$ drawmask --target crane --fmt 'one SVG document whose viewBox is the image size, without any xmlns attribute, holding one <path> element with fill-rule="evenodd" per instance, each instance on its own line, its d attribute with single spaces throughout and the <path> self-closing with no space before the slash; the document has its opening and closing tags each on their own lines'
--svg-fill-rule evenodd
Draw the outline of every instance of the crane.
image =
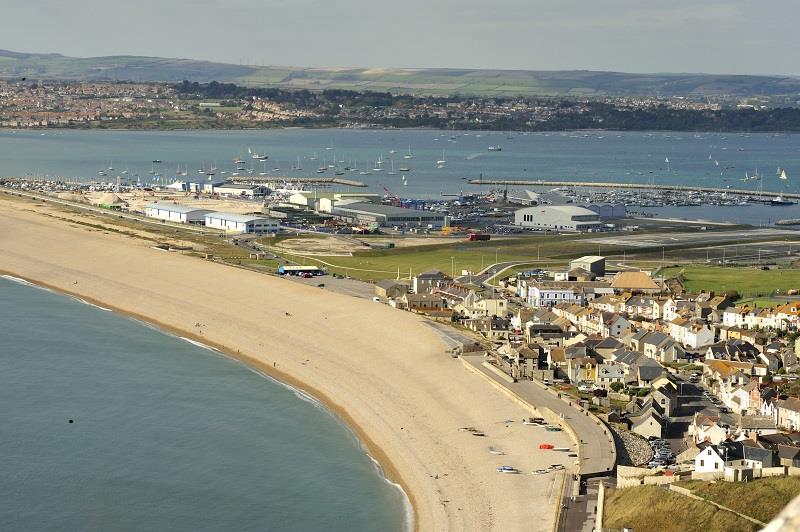
<svg viewBox="0 0 800 532">
<path fill-rule="evenodd" d="M 385 199 L 389 200 L 392 204 L 399 204 L 400 200 L 398 196 L 391 191 L 382 183 L 378 182 L 378 185 L 380 185 L 382 189 L 386 192 L 386 195 Z"/>
</svg>

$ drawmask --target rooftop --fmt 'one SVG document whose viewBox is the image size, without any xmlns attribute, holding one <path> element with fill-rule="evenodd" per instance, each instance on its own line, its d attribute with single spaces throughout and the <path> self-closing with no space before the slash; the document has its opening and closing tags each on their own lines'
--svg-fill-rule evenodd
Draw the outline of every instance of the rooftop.
<svg viewBox="0 0 800 532">
<path fill-rule="evenodd" d="M 271 219 L 263 216 L 243 214 L 239 214 L 222 212 L 210 212 L 205 215 L 206 217 L 231 221 L 239 223 L 248 223 L 258 221 L 271 221 Z"/>
</svg>

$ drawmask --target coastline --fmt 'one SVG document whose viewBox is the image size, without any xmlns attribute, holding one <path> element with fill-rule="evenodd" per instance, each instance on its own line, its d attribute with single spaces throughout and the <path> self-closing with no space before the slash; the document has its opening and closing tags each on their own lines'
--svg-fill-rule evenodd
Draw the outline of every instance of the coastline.
<svg viewBox="0 0 800 532">
<path fill-rule="evenodd" d="M 376 463 L 380 473 L 383 477 L 398 488 L 407 503 L 411 508 L 411 514 L 405 517 L 411 521 L 404 523 L 406 530 L 419 531 L 415 517 L 418 513 L 416 500 L 398 469 L 392 462 L 390 458 L 351 417 L 346 410 L 329 397 L 320 391 L 286 373 L 259 360 L 245 355 L 230 347 L 210 341 L 190 331 L 176 328 L 145 316 L 116 307 L 108 302 L 85 296 L 44 282 L 31 280 L 18 273 L 0 269 L 0 276 L 12 282 L 22 282 L 35 288 L 46 289 L 63 296 L 69 297 L 102 310 L 112 312 L 152 327 L 161 332 L 181 339 L 188 340 L 196 346 L 209 348 L 221 355 L 240 363 L 246 367 L 275 382 L 292 390 L 301 392 L 317 402 L 354 434 L 366 455 Z"/>
<path fill-rule="evenodd" d="M 400 484 L 412 507 L 414 530 L 531 530 L 550 530 L 553 519 L 546 493 L 550 478 L 534 475 L 498 475 L 495 468 L 508 464 L 525 471 L 545 468 L 559 458 L 531 449 L 531 429 L 518 422 L 529 412 L 464 368 L 447 354 L 445 342 L 421 317 L 383 305 L 190 256 L 153 250 L 147 241 L 53 217 L 55 206 L 0 199 L 0 215 L 6 224 L 0 236 L 0 270 L 33 283 L 121 313 L 162 330 L 210 346 L 280 382 L 310 393 L 347 425 L 381 468 L 388 481 Z M 546 436 L 561 447 L 571 445 L 566 434 Z M 478 439 L 459 427 L 479 427 L 487 435 Z M 498 457 L 487 452 L 487 446 L 501 447 L 505 454 Z"/>
</svg>

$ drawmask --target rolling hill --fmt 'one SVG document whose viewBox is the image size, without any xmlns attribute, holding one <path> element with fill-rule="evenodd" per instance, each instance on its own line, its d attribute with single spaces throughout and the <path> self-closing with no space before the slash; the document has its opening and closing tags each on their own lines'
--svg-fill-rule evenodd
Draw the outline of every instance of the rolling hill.
<svg viewBox="0 0 800 532">
<path fill-rule="evenodd" d="M 19 78 L 50 80 L 113 81 L 148 81 L 171 82 L 185 80 L 203 82 L 215 81 L 262 87 L 305 88 L 310 90 L 341 89 L 386 91 L 394 93 L 514 96 L 556 95 L 563 96 L 729 96 L 734 97 L 800 95 L 800 78 L 784 76 L 688 74 L 641 74 L 594 71 L 550 71 L 451 69 L 390 69 L 271 67 L 245 66 L 196 60 L 133 56 L 114 56 L 78 58 L 55 54 L 34 54 L 0 50 L 0 78 L 10 79 Z"/>
</svg>

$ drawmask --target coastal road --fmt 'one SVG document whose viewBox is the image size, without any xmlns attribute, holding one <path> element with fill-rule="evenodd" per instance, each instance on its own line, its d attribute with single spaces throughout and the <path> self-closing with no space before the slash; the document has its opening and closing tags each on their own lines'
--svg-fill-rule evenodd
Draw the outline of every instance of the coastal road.
<svg viewBox="0 0 800 532">
<path fill-rule="evenodd" d="M 569 425 L 579 438 L 581 462 L 579 468 L 579 473 L 583 476 L 589 475 L 593 476 L 610 474 L 616 464 L 616 453 L 613 440 L 604 424 L 597 422 L 584 411 L 579 410 L 574 404 L 559 398 L 556 392 L 534 381 L 521 381 L 514 383 L 509 383 L 481 365 L 484 360 L 484 356 L 463 356 L 463 358 L 482 373 L 509 390 L 525 401 L 539 408 L 543 407 L 548 409 L 560 417 L 564 423 Z"/>
<path fill-rule="evenodd" d="M 598 482 L 608 481 L 616 462 L 616 452 L 613 440 L 604 424 L 598 423 L 567 401 L 561 399 L 556 392 L 534 381 L 507 382 L 491 371 L 482 366 L 483 356 L 462 356 L 463 359 L 496 383 L 504 387 L 528 403 L 538 408 L 546 408 L 562 418 L 562 424 L 568 424 L 576 434 L 580 444 L 580 454 L 581 460 L 578 466 L 578 476 L 574 470 L 567 469 L 557 530 L 565 532 L 592 532 L 594 528 L 597 504 Z M 587 475 L 595 478 L 586 478 Z"/>
</svg>

